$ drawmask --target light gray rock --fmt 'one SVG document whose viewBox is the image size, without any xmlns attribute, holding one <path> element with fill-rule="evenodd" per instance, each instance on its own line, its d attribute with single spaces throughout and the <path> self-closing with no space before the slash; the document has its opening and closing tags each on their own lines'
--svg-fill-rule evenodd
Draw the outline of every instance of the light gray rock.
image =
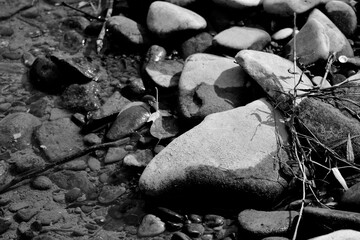
<svg viewBox="0 0 360 240">
<path fill-rule="evenodd" d="M 265 12 L 281 16 L 293 16 L 294 11 L 295 12 L 299 14 L 306 12 L 310 10 L 316 6 L 322 1 L 320 0 L 264 0 L 263 3 L 263 7 L 265 11 Z"/>
<path fill-rule="evenodd" d="M 161 221 L 161 219 L 152 214 L 149 214 L 145 215 L 138 229 L 138 236 L 141 237 L 149 237 L 158 235 L 165 231 L 165 223 Z"/>
<path fill-rule="evenodd" d="M 308 21 L 312 19 L 318 20 L 325 28 L 325 32 L 329 38 L 330 42 L 330 52 L 336 52 L 338 56 L 343 55 L 350 57 L 354 56 L 353 50 L 348 40 L 345 36 L 328 17 L 318 9 L 313 9 L 308 18 Z"/>
<path fill-rule="evenodd" d="M 296 222 L 294 220 L 299 214 L 295 211 L 260 211 L 252 209 L 248 209 L 241 212 L 238 216 L 238 220 L 241 227 L 247 234 L 251 235 L 254 239 L 267 237 L 272 236 L 290 236 L 294 227 Z"/>
<path fill-rule="evenodd" d="M 195 12 L 171 3 L 159 1 L 154 1 L 150 6 L 147 17 L 147 25 L 149 30 L 153 33 L 160 37 L 165 37 L 170 35 L 173 33 L 186 30 L 199 30 L 204 29 L 207 25 L 206 20 Z"/>
<path fill-rule="evenodd" d="M 138 23 L 131 19 L 124 16 L 118 15 L 120 16 L 112 16 L 109 20 L 108 18 L 107 25 L 108 29 L 113 33 L 116 38 L 116 36 L 120 37 L 125 38 L 130 42 L 136 45 L 145 46 L 150 44 L 150 38 L 147 33 L 145 28 Z"/>
<path fill-rule="evenodd" d="M 277 106 L 286 111 L 292 104 L 292 97 L 289 96 L 295 94 L 294 88 L 297 95 L 304 93 L 304 92 L 298 89 L 307 89 L 312 88 L 313 84 L 307 76 L 303 74 L 301 70 L 297 67 L 295 76 L 292 72 L 294 69 L 293 63 L 290 61 L 274 54 L 251 50 L 242 50 L 235 57 L 240 66 L 260 85 Z M 302 99 L 298 98 L 297 103 Z M 301 82 L 299 82 L 301 76 Z"/>
<path fill-rule="evenodd" d="M 329 1 L 325 6 L 325 10 L 326 14 L 329 18 L 339 29 L 345 36 L 350 37 L 353 35 L 357 27 L 357 16 L 355 10 L 348 4 L 342 1 Z"/>
<path fill-rule="evenodd" d="M 180 110 L 183 116 L 189 119 L 202 119 L 206 116 L 212 113 L 228 110 L 245 104 L 249 102 L 248 89 L 246 86 L 248 79 L 242 68 L 240 67 L 231 59 L 210 54 L 201 53 L 192 55 L 186 60 L 179 82 L 179 94 Z"/>
<path fill-rule="evenodd" d="M 214 0 L 212 1 L 224 7 L 228 7 L 236 9 L 242 9 L 250 7 L 256 7 L 261 5 L 263 1 L 264 0 Z"/>
<path fill-rule="evenodd" d="M 164 61 L 151 62 L 145 67 L 145 71 L 156 84 L 161 87 L 166 88 L 177 87 L 178 85 L 179 80 L 184 64 L 185 63 L 181 60 L 162 60 Z"/>
<path fill-rule="evenodd" d="M 45 155 L 49 161 L 54 162 L 59 161 L 65 157 L 84 149 L 85 147 L 83 140 L 83 137 L 79 134 L 80 128 L 71 122 L 69 118 L 64 118 L 49 122 L 44 122 L 35 132 L 35 136 L 39 143 L 40 147 Z"/>
<path fill-rule="evenodd" d="M 324 25 L 319 22 L 320 21 L 313 19 L 309 19 L 306 23 L 295 37 L 295 40 L 293 39 L 285 46 L 284 55 L 288 60 L 293 60 L 294 54 L 294 41 L 296 41 L 296 54 L 300 63 L 306 65 L 320 61 L 326 61 L 330 53 L 330 40 L 326 32 Z"/>
<path fill-rule="evenodd" d="M 273 40 L 278 41 L 284 40 L 292 36 L 293 32 L 293 28 L 285 28 L 281 29 L 274 33 L 271 37 Z M 297 34 L 299 32 L 298 29 L 295 33 Z"/>
<path fill-rule="evenodd" d="M 270 43 L 271 39 L 270 35 L 265 31 L 261 29 L 256 28 L 244 27 L 234 26 L 219 33 L 214 37 L 213 42 L 214 45 L 237 52 L 244 49 L 261 50 L 269 43 Z"/>
<path fill-rule="evenodd" d="M 161 196 L 181 193 L 186 198 L 191 198 L 183 193 L 190 189 L 195 189 L 196 195 L 204 196 L 209 190 L 215 198 L 215 192 L 222 198 L 224 194 L 230 194 L 231 198 L 241 201 L 244 207 L 261 202 L 262 207 L 270 206 L 283 191 L 287 185 L 286 181 L 278 174 L 280 161 L 286 160 L 287 156 L 280 147 L 278 143 L 287 144 L 288 135 L 281 114 L 276 110 L 264 99 L 260 99 L 242 107 L 219 113 L 212 114 L 206 117 L 203 122 L 174 140 L 153 159 L 144 170 L 139 181 L 140 189 L 146 194 L 152 196 Z M 193 195 L 191 199 L 197 198 Z M 227 201 L 231 199 L 224 197 Z"/>
<path fill-rule="evenodd" d="M 360 239 L 360 232 L 350 229 L 345 229 L 341 230 L 335 231 L 334 232 L 321 236 L 309 239 L 310 240 L 356 240 Z"/>
<path fill-rule="evenodd" d="M 27 148 L 31 146 L 32 134 L 34 129 L 41 124 L 41 121 L 36 117 L 31 114 L 27 113 L 12 113 L 3 118 L 0 122 L 0 146 L 18 150 Z"/>
</svg>

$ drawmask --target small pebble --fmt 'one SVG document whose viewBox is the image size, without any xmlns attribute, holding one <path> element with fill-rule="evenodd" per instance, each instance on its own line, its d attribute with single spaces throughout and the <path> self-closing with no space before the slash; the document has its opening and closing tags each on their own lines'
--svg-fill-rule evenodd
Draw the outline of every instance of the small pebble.
<svg viewBox="0 0 360 240">
<path fill-rule="evenodd" d="M 156 217 L 157 216 L 150 214 L 146 214 L 148 215 L 145 215 L 138 229 L 137 233 L 139 237 L 149 237 L 158 235 L 165 231 L 165 223 L 160 220 L 160 218 Z"/>
<path fill-rule="evenodd" d="M 17 212 L 16 214 L 16 218 L 17 218 L 22 221 L 27 222 L 39 212 L 39 209 L 33 208 L 25 208 L 27 209 L 22 209 Z"/>
<path fill-rule="evenodd" d="M 187 235 L 184 233 L 180 232 L 176 232 L 172 235 L 171 240 L 191 240 L 191 238 Z"/>
<path fill-rule="evenodd" d="M 161 152 L 165 147 L 162 145 L 156 145 L 154 148 L 154 153 L 157 154 Z"/>
<path fill-rule="evenodd" d="M 119 197 L 125 193 L 126 189 L 126 188 L 119 186 L 113 186 L 107 185 L 103 187 L 99 195 L 98 200 L 100 203 L 105 204 L 109 204 L 113 202 Z"/>
<path fill-rule="evenodd" d="M 87 165 L 88 163 L 89 168 L 93 171 L 99 171 L 101 168 L 101 164 L 99 160 L 93 157 L 90 157 L 88 160 Z"/>
<path fill-rule="evenodd" d="M 99 181 L 102 183 L 107 183 L 108 179 L 109 179 L 109 175 L 106 173 L 102 173 L 99 177 Z"/>
<path fill-rule="evenodd" d="M 158 207 L 157 210 L 157 215 L 162 219 L 170 221 L 177 223 L 181 223 L 184 222 L 185 218 L 184 216 L 176 212 L 164 207 Z"/>
<path fill-rule="evenodd" d="M 100 144 L 102 141 L 99 136 L 93 133 L 91 133 L 84 136 L 84 143 L 90 146 L 98 144 Z"/>
<path fill-rule="evenodd" d="M 0 26 L 0 36 L 4 36 L 8 37 L 14 34 L 14 32 L 13 28 L 10 27 Z"/>
<path fill-rule="evenodd" d="M 183 225 L 185 224 L 181 223 L 176 223 L 168 221 L 166 223 L 166 230 L 171 231 L 178 231 L 183 228 Z"/>
<path fill-rule="evenodd" d="M 36 189 L 41 190 L 47 190 L 51 188 L 52 186 L 52 182 L 48 177 L 44 176 L 40 176 L 38 177 L 32 182 L 32 186 Z"/>
<path fill-rule="evenodd" d="M 93 208 L 94 207 L 90 206 L 82 205 L 81 208 L 82 212 L 87 213 L 85 214 L 92 212 Z"/>
<path fill-rule="evenodd" d="M 58 211 L 57 210 L 54 210 L 50 211 L 44 211 L 40 212 L 37 216 L 37 220 L 43 225 L 50 225 L 56 223 L 62 218 L 62 214 Z"/>
<path fill-rule="evenodd" d="M 202 216 L 195 214 L 190 214 L 189 216 L 189 220 L 193 223 L 201 223 L 202 221 Z"/>
<path fill-rule="evenodd" d="M 203 225 L 199 223 L 189 223 L 191 224 L 187 224 L 185 228 L 186 232 L 190 237 L 197 238 L 201 236 L 204 233 L 205 229 Z"/>
</svg>

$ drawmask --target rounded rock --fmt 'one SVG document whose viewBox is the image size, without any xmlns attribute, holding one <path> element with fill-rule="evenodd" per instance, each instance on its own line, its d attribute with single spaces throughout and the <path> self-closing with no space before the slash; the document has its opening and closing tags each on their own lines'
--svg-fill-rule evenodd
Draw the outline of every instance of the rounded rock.
<svg viewBox="0 0 360 240">
<path fill-rule="evenodd" d="M 165 223 L 160 220 L 160 218 L 156 217 L 157 216 L 150 214 L 146 214 L 148 215 L 145 215 L 138 229 L 138 231 L 137 233 L 139 237 L 149 237 L 156 236 L 160 234 L 165 231 Z"/>
<path fill-rule="evenodd" d="M 48 177 L 44 176 L 40 176 L 38 177 L 32 182 L 32 186 L 36 189 L 41 190 L 46 190 L 51 189 L 53 183 L 52 182 Z"/>
</svg>

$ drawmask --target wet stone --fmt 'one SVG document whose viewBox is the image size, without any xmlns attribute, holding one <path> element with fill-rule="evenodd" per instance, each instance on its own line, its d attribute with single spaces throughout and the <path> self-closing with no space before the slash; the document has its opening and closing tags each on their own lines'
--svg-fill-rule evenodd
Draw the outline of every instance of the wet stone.
<svg viewBox="0 0 360 240">
<path fill-rule="evenodd" d="M 87 176 L 86 172 L 83 171 L 77 172 L 66 170 L 64 170 L 60 172 L 55 172 L 54 174 L 50 175 L 50 178 L 58 187 L 69 190 L 76 187 L 82 190 L 82 192 L 86 193 L 90 193 L 94 192 L 94 186 L 90 181 Z"/>
<path fill-rule="evenodd" d="M 109 204 L 113 202 L 122 195 L 126 192 L 126 188 L 119 186 L 113 186 L 107 185 L 103 187 L 99 195 L 98 200 L 100 203 L 105 204 Z"/>
<path fill-rule="evenodd" d="M 101 164 L 99 160 L 93 157 L 90 157 L 88 160 L 87 165 L 88 163 L 89 168 L 93 171 L 97 171 L 101 169 Z"/>
<path fill-rule="evenodd" d="M 217 215 L 209 214 L 204 216 L 204 224 L 209 227 L 212 228 L 218 227 L 224 225 L 225 221 L 224 217 Z"/>
<path fill-rule="evenodd" d="M 123 159 L 128 153 L 129 152 L 125 150 L 124 147 L 112 147 L 114 148 L 109 148 L 105 157 L 104 162 L 106 164 L 108 164 L 116 162 L 123 160 Z"/>
<path fill-rule="evenodd" d="M 19 173 L 30 170 L 43 167 L 45 164 L 45 160 L 39 156 L 34 153 L 34 151 L 30 148 L 26 148 L 26 149 L 19 151 L 18 151 L 11 156 L 11 161 L 14 163 L 15 167 L 17 173 Z"/>
<path fill-rule="evenodd" d="M 146 214 L 148 215 L 145 215 L 138 229 L 138 231 L 137 233 L 139 237 L 147 237 L 156 236 L 160 234 L 165 231 L 165 223 L 160 220 L 160 218 L 156 217 L 157 216 L 150 214 Z"/>
<path fill-rule="evenodd" d="M 166 230 L 169 231 L 178 231 L 182 229 L 184 225 L 183 223 L 176 223 L 169 221 L 164 222 L 166 223 Z"/>
<path fill-rule="evenodd" d="M 205 229 L 203 225 L 199 223 L 190 223 L 185 226 L 185 230 L 189 237 L 197 238 L 204 234 Z"/>
<path fill-rule="evenodd" d="M 16 214 L 16 217 L 21 221 L 27 222 L 36 215 L 39 211 L 39 209 L 35 208 L 25 208 L 27 209 L 23 209 L 19 210 Z"/>
<path fill-rule="evenodd" d="M 36 178 L 35 179 L 32 183 L 32 185 L 35 189 L 42 190 L 46 190 L 51 188 L 52 186 L 52 182 L 48 177 L 44 176 L 40 176 Z"/>
<path fill-rule="evenodd" d="M 180 232 L 176 232 L 172 235 L 171 240 L 191 240 L 191 238 L 187 235 L 184 233 Z"/>
<path fill-rule="evenodd" d="M 202 221 L 202 216 L 195 214 L 190 214 L 189 216 L 189 220 L 193 223 L 201 223 Z"/>
<path fill-rule="evenodd" d="M 185 217 L 182 215 L 176 212 L 164 207 L 157 207 L 156 211 L 156 215 L 160 217 L 163 221 L 164 220 L 170 221 L 176 223 L 181 223 L 185 221 Z"/>
<path fill-rule="evenodd" d="M 6 232 L 10 227 L 12 223 L 10 223 L 12 222 L 8 220 L 3 218 L 0 218 L 0 234 L 2 234 Z"/>
<path fill-rule="evenodd" d="M 101 138 L 97 135 L 93 133 L 91 133 L 84 136 L 84 140 L 85 144 L 89 145 L 90 146 L 94 145 L 99 144 L 102 142 Z"/>
<path fill-rule="evenodd" d="M 53 210 L 51 211 L 44 211 L 40 212 L 37 216 L 37 220 L 43 225 L 49 225 L 57 223 L 62 217 L 62 214 L 57 210 Z"/>
</svg>

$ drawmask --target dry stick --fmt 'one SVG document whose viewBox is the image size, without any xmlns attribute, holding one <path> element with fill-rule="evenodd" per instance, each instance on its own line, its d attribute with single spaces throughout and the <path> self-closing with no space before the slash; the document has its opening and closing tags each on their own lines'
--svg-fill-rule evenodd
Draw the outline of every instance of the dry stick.
<svg viewBox="0 0 360 240">
<path fill-rule="evenodd" d="M 99 54 L 103 47 L 103 42 L 105 37 L 106 31 L 106 20 L 103 25 L 100 33 L 97 40 L 96 41 L 97 49 L 97 53 Z M 105 19 L 107 20 L 111 17 L 113 9 L 113 0 L 109 0 L 109 5 Z"/>
<path fill-rule="evenodd" d="M 29 171 L 21 175 L 16 177 L 10 182 L 0 187 L 0 194 L 1 194 L 8 191 L 9 190 L 14 186 L 19 183 L 32 178 L 39 174 L 68 162 L 74 159 L 82 156 L 93 151 L 110 147 L 114 147 L 119 146 L 126 144 L 130 142 L 130 138 L 128 137 L 112 142 L 95 145 L 70 155 L 55 163 L 49 164 L 41 168 Z"/>
<path fill-rule="evenodd" d="M 105 19 L 100 16 L 97 17 L 90 14 L 84 11 L 74 7 L 64 2 L 62 2 L 61 5 L 68 7 L 72 9 L 81 13 L 82 13 L 88 17 L 92 19 L 97 19 L 95 20 L 103 21 L 104 23 Z"/>
</svg>

